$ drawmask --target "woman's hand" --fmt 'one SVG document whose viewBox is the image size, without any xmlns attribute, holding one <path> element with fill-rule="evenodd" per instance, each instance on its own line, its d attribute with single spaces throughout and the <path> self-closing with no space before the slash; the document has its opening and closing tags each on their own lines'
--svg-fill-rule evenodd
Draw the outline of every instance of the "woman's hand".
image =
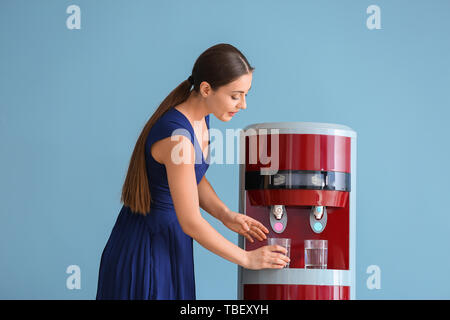
<svg viewBox="0 0 450 320">
<path fill-rule="evenodd" d="M 258 221 L 246 215 L 239 213 L 235 212 L 231 212 L 221 221 L 226 227 L 235 232 L 246 237 L 246 239 L 253 243 L 254 242 L 253 237 L 261 241 L 267 239 L 265 233 L 269 233 L 269 230 L 262 224 Z"/>
<path fill-rule="evenodd" d="M 278 245 L 267 245 L 251 251 L 245 251 L 245 258 L 242 267 L 255 270 L 268 268 L 271 269 L 280 269 L 285 267 L 290 261 L 289 257 L 286 256 L 287 252 L 287 249 Z M 226 215 L 222 216 L 221 222 L 230 229 L 246 237 L 246 239 L 253 243 L 254 242 L 253 237 L 261 241 L 267 239 L 266 234 L 270 232 L 265 226 L 258 221 L 246 215 L 235 212 L 228 211 Z"/>
<path fill-rule="evenodd" d="M 270 245 L 268 246 L 264 246 L 254 250 L 250 251 L 246 251 L 246 261 L 243 266 L 244 268 L 256 270 L 268 268 L 271 269 L 280 269 L 285 267 L 291 260 L 284 254 L 287 254 L 287 249 L 281 246 L 277 245 Z"/>
</svg>

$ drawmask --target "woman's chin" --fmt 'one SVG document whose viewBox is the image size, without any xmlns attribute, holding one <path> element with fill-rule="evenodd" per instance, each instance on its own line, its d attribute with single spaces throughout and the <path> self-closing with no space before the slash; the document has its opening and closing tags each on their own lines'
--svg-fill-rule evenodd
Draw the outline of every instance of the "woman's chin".
<svg viewBox="0 0 450 320">
<path fill-rule="evenodd" d="M 226 122 L 230 121 L 233 117 L 231 116 L 227 113 L 228 114 L 225 114 L 222 116 L 220 118 L 221 121 Z"/>
</svg>

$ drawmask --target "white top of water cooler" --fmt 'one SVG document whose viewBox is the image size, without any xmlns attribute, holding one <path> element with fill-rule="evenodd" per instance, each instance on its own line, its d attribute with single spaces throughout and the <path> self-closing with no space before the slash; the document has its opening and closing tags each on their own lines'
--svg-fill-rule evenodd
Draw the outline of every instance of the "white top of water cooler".
<svg viewBox="0 0 450 320">
<path fill-rule="evenodd" d="M 253 129 L 256 131 L 260 129 L 278 129 L 280 134 L 316 134 L 331 135 L 344 136 L 354 138 L 356 138 L 357 134 L 354 130 L 349 127 L 344 125 L 336 124 L 313 122 L 269 122 L 263 123 L 252 124 L 244 128 L 245 135 L 252 135 L 257 133 L 252 130 L 248 131 L 246 130 Z"/>
</svg>

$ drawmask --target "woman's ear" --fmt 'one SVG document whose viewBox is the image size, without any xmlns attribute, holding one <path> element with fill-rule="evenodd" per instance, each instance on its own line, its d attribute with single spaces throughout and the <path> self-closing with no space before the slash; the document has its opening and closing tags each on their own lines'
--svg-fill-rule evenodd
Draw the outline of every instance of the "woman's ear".
<svg viewBox="0 0 450 320">
<path fill-rule="evenodd" d="M 205 81 L 203 81 L 200 85 L 200 94 L 205 98 L 212 93 L 212 89 L 209 83 Z"/>
</svg>

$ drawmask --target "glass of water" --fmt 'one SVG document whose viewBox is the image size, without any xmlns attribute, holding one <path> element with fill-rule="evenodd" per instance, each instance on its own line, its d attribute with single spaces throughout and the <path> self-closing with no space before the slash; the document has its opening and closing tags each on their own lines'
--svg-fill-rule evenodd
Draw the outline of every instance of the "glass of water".
<svg viewBox="0 0 450 320">
<path fill-rule="evenodd" d="M 291 239 L 289 238 L 268 238 L 267 241 L 268 245 L 279 245 L 287 249 L 287 251 L 286 255 L 289 259 L 290 257 Z M 289 263 L 287 263 L 285 267 L 286 268 L 288 268 L 289 267 Z"/>
<path fill-rule="evenodd" d="M 327 269 L 328 244 L 328 240 L 304 240 L 305 269 Z"/>
</svg>

